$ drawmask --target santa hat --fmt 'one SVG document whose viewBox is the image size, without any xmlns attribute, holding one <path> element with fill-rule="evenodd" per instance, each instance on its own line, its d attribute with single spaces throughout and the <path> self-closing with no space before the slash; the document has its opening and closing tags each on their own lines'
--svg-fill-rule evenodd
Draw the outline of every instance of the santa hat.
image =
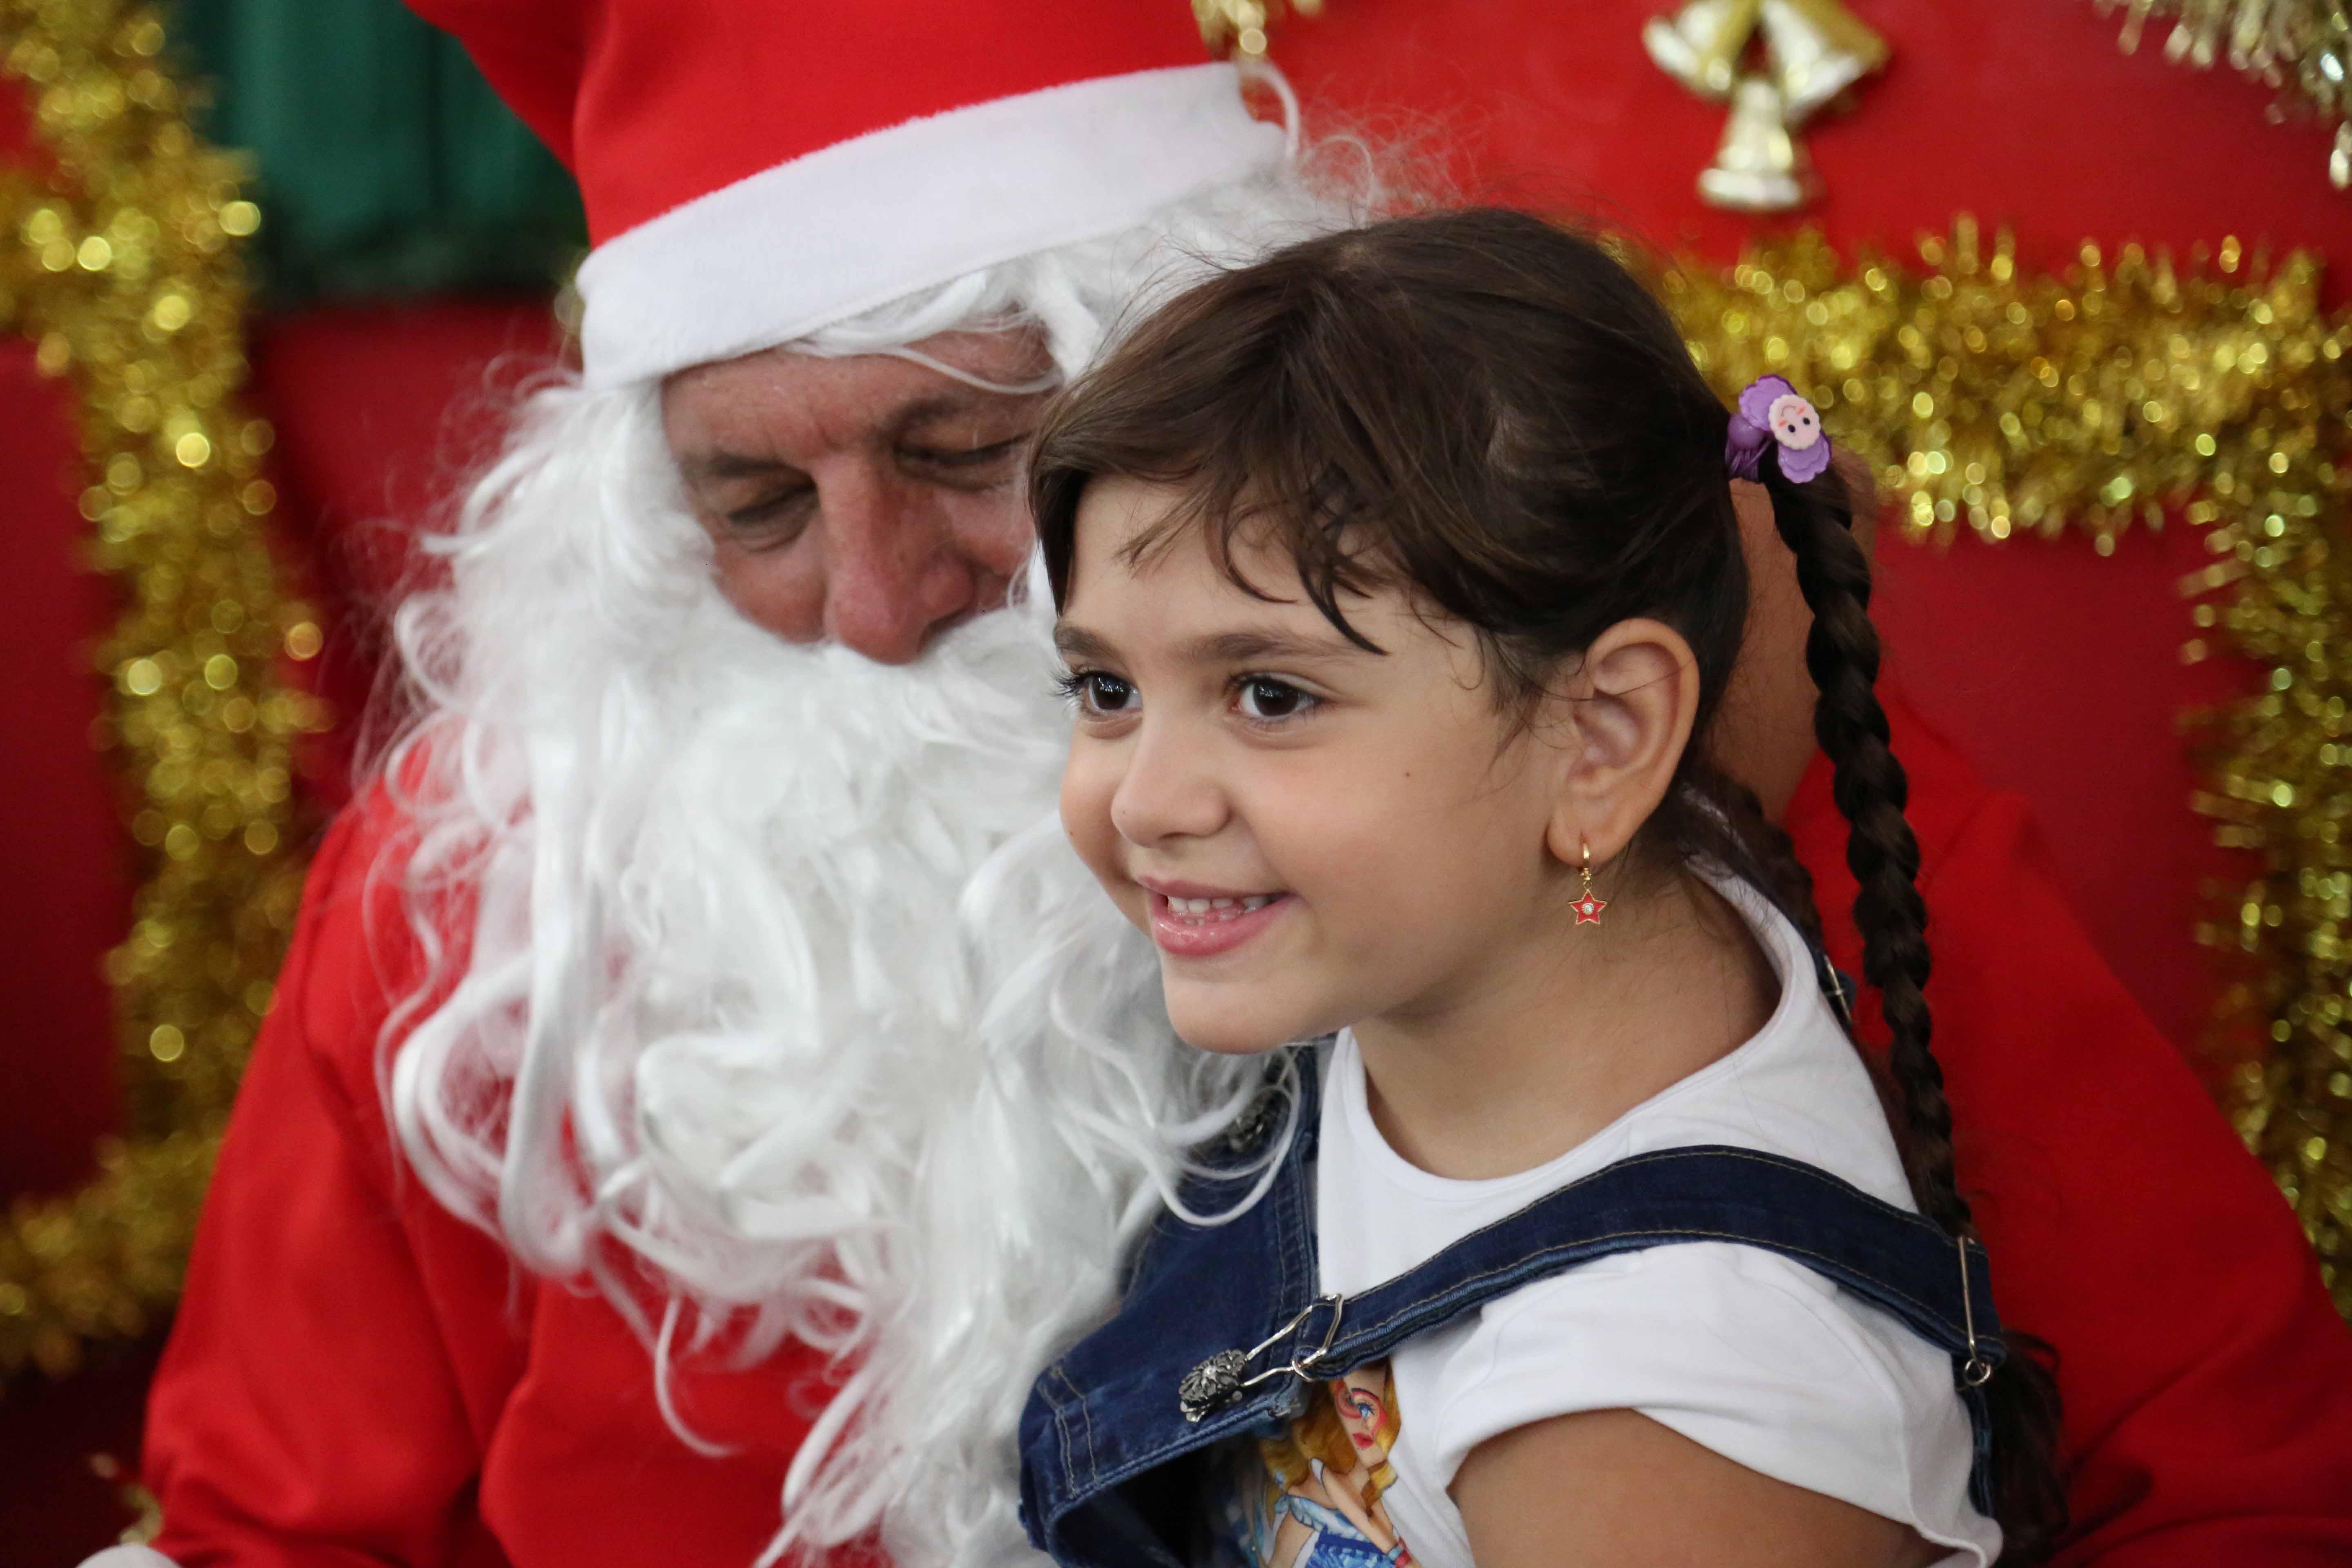
<svg viewBox="0 0 2352 1568">
<path fill-rule="evenodd" d="M 574 174 L 582 186 L 593 249 L 580 269 L 584 371 L 591 384 L 614 385 L 787 342 L 872 307 L 1005 260 L 1129 228 L 1166 204 L 1278 163 L 1284 133 L 1246 110 L 1234 67 L 1207 63 L 1189 7 L 1178 0 L 1105 0 L 1046 10 L 1015 0 L 411 0 L 421 16 L 457 35 L 501 94 Z"/>
</svg>

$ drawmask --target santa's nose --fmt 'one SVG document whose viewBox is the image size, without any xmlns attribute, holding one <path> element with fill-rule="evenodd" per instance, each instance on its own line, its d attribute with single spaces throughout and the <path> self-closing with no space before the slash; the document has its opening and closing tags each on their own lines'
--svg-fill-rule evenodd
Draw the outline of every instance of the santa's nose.
<svg viewBox="0 0 2352 1568">
<path fill-rule="evenodd" d="M 826 508 L 824 630 L 829 637 L 878 663 L 903 664 L 917 658 L 932 636 L 974 608 L 978 574 L 956 549 L 952 535 L 933 518 L 919 495 L 888 488 Z"/>
</svg>

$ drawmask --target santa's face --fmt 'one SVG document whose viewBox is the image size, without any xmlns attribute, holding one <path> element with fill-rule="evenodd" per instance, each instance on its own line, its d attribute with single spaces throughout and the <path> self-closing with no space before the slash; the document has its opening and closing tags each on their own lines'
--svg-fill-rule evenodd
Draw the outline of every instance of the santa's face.
<svg viewBox="0 0 2352 1568">
<path fill-rule="evenodd" d="M 939 632 L 1001 605 L 1031 546 L 1031 529 L 1017 482 L 1023 450 L 1045 396 L 985 391 L 910 360 L 884 354 L 824 359 L 779 349 L 678 373 L 662 387 L 664 429 L 695 514 L 714 542 L 719 585 L 738 610 L 762 627 L 797 643 L 831 639 L 885 664 L 910 662 Z M 925 355 L 993 385 L 1026 385 L 1052 368 L 1034 333 L 945 333 L 916 346 Z"/>
</svg>

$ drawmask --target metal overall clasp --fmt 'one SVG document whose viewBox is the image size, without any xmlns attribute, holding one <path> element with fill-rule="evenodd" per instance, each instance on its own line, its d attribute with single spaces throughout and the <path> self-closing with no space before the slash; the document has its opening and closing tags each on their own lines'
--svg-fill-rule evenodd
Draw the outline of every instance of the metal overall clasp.
<svg viewBox="0 0 2352 1568">
<path fill-rule="evenodd" d="M 1958 1372 L 1958 1380 L 1966 1388 L 1978 1389 L 1987 1384 L 1995 1373 L 1997 1364 L 1983 1352 L 1974 1322 L 1972 1297 L 1969 1268 L 1968 1238 L 1963 1236 L 1956 1238 L 1959 1253 L 1965 1331 L 1967 1342 L 1965 1361 Z M 1990 1341 L 1993 1345 L 1998 1346 L 1999 1341 Z"/>
<path fill-rule="evenodd" d="M 1303 1382 L 1319 1379 L 1318 1364 L 1336 1341 L 1344 1310 L 1344 1297 L 1318 1297 L 1276 1331 L 1248 1351 L 1223 1350 L 1197 1364 L 1181 1379 L 1177 1390 L 1179 1409 L 1188 1423 L 1196 1423 L 1240 1397 L 1247 1390 L 1276 1377 L 1291 1374 Z M 1253 1374 L 1248 1371 L 1255 1359 L 1298 1330 L 1318 1308 L 1327 1305 L 1332 1309 L 1331 1320 L 1320 1344 L 1309 1356 Z"/>
</svg>

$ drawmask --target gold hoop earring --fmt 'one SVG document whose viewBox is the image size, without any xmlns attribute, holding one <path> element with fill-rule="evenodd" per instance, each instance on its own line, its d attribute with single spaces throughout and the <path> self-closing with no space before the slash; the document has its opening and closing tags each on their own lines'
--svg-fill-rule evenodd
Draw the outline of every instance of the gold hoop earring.
<svg viewBox="0 0 2352 1568">
<path fill-rule="evenodd" d="M 1577 925 L 1600 923 L 1601 913 L 1609 902 L 1595 896 L 1592 885 L 1593 878 L 1590 843 L 1580 835 L 1580 842 L 1582 855 L 1581 872 L 1581 897 L 1570 906 L 1575 912 Z"/>
</svg>

